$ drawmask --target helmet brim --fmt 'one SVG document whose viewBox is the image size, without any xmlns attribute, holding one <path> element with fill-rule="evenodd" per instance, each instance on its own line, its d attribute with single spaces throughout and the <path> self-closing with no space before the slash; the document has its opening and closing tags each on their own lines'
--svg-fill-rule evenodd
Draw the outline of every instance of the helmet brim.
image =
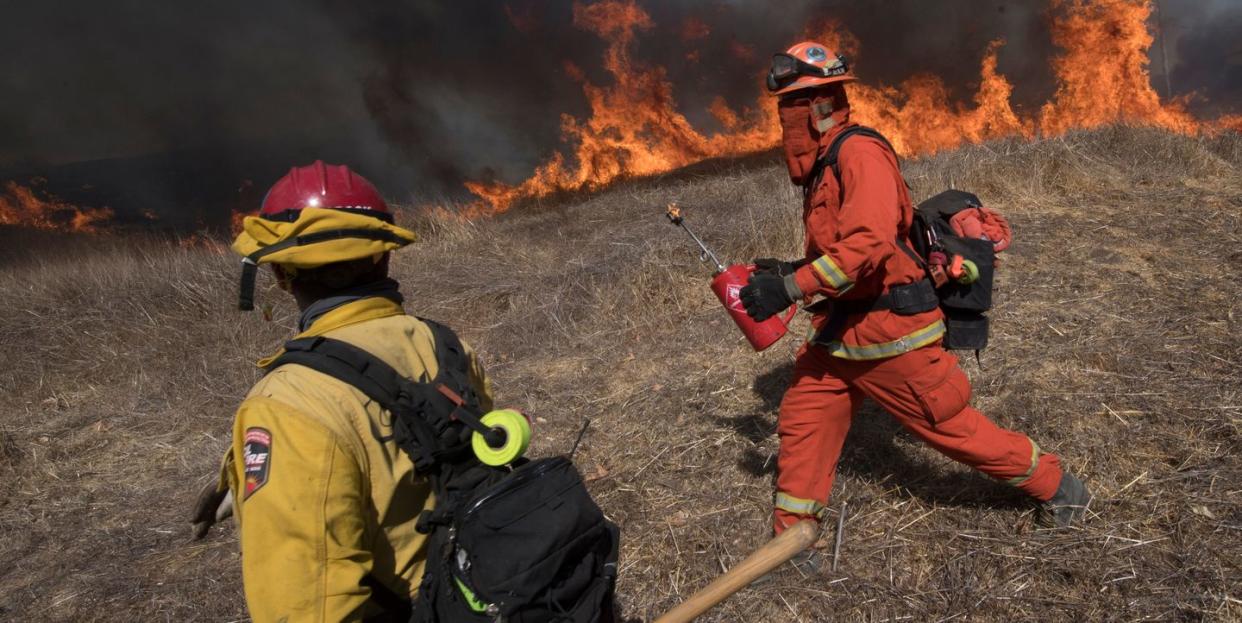
<svg viewBox="0 0 1242 623">
<path fill-rule="evenodd" d="M 850 74 L 840 76 L 822 77 L 804 76 L 784 87 L 775 91 L 770 91 L 771 96 L 780 96 L 797 91 L 819 87 L 835 83 L 846 83 L 858 81 L 856 77 Z"/>
</svg>

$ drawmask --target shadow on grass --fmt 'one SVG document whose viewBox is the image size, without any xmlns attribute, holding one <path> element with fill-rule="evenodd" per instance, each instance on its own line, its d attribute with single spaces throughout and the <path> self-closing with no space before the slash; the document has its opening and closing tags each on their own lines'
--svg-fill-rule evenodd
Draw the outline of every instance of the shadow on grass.
<svg viewBox="0 0 1242 623">
<path fill-rule="evenodd" d="M 948 458 L 925 458 L 912 451 L 912 445 L 922 443 L 869 398 L 854 417 L 838 465 L 838 473 L 869 482 L 888 482 L 910 495 L 926 502 L 956 507 L 1017 509 L 1029 506 L 1030 502 L 1024 494 L 965 466 L 955 464 Z M 752 387 L 761 404 L 754 413 L 717 418 L 718 422 L 758 444 L 776 435 L 776 419 L 782 397 L 792 378 L 793 364 L 784 364 L 757 376 Z M 737 462 L 744 472 L 755 476 L 776 475 L 776 456 L 760 448 L 750 448 Z"/>
</svg>

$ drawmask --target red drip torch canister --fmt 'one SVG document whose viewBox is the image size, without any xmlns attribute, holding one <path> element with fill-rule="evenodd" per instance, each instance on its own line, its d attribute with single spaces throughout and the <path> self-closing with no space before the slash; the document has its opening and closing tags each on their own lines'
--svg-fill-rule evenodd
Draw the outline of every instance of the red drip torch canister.
<svg viewBox="0 0 1242 623">
<path fill-rule="evenodd" d="M 763 351 L 779 341 L 788 331 L 788 324 L 796 313 L 797 305 L 791 306 L 784 317 L 774 316 L 760 322 L 756 321 L 748 315 L 740 298 L 740 292 L 756 269 L 755 265 L 736 264 L 726 268 L 723 264 L 685 224 L 676 204 L 669 204 L 667 212 L 667 216 L 672 223 L 683 228 L 690 236 L 702 251 L 702 258 L 705 262 L 709 258 L 716 271 L 711 284 L 712 289 L 733 320 L 756 351 Z"/>
<path fill-rule="evenodd" d="M 748 315 L 740 299 L 740 290 L 748 284 L 750 275 L 757 269 L 754 265 L 736 264 L 717 274 L 711 282 L 712 289 L 739 328 L 756 351 L 763 351 L 779 341 L 788 331 L 788 325 L 797 311 L 797 306 L 791 306 L 784 317 L 774 316 L 759 323 Z"/>
</svg>

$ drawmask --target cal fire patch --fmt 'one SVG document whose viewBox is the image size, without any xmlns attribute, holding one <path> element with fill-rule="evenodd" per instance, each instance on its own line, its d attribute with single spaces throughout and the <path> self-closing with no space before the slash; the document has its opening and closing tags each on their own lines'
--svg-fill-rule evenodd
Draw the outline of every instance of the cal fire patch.
<svg viewBox="0 0 1242 623">
<path fill-rule="evenodd" d="M 244 438 L 243 455 L 245 470 L 245 484 L 243 500 L 247 499 L 267 482 L 269 476 L 271 455 L 272 436 L 270 432 L 263 428 L 254 427 L 246 430 Z"/>
</svg>

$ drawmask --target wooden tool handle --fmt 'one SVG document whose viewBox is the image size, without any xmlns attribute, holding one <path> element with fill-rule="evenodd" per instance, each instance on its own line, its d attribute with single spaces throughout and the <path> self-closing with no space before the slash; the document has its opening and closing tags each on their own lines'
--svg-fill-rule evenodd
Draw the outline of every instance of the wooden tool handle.
<svg viewBox="0 0 1242 623">
<path fill-rule="evenodd" d="M 657 619 L 653 623 L 682 623 L 690 621 L 785 562 L 811 545 L 817 536 L 818 526 L 814 521 L 800 521 L 755 551 L 743 561 L 727 572 L 719 576 L 708 585 Z"/>
</svg>

